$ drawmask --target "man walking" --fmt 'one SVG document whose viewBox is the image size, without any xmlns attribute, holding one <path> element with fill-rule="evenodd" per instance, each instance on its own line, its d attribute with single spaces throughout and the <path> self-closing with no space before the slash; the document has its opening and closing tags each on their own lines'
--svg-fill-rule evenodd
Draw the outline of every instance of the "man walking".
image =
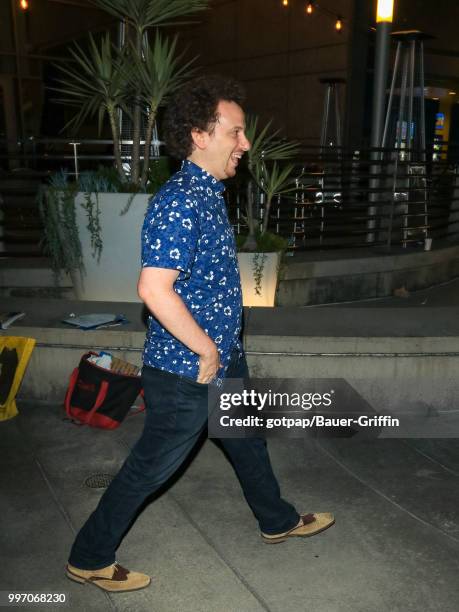
<svg viewBox="0 0 459 612">
<path fill-rule="evenodd" d="M 145 394 L 146 414 L 144 430 L 121 469 L 102 497 L 96 509 L 80 531 L 73 545 L 67 567 L 67 576 L 78 583 L 91 582 L 108 592 L 142 589 L 150 583 L 150 576 L 122 568 L 115 560 L 115 553 L 121 539 L 144 500 L 172 476 L 190 452 L 206 425 L 208 413 L 208 384 L 230 378 L 247 378 L 247 367 L 240 340 L 242 305 L 240 283 L 233 232 L 227 216 L 221 181 L 235 175 L 239 161 L 251 145 L 246 137 L 241 88 L 235 81 L 218 77 L 201 77 L 185 85 L 169 105 L 164 128 L 169 152 L 184 160 L 181 169 L 168 181 L 151 201 L 142 230 L 142 267 L 138 287 L 139 294 L 151 313 L 143 357 L 142 382 Z M 279 543 L 291 537 L 313 535 L 331 526 L 335 519 L 328 513 L 299 515 L 293 506 L 283 499 L 271 466 L 265 440 L 257 438 L 221 440 L 238 476 L 245 497 L 258 522 L 264 543 Z"/>
</svg>

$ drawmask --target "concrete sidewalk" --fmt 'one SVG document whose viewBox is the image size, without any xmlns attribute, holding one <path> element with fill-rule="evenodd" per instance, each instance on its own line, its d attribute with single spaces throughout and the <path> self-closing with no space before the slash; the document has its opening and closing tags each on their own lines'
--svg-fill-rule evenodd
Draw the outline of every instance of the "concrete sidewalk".
<svg viewBox="0 0 459 612">
<path fill-rule="evenodd" d="M 76 531 L 97 503 L 102 490 L 88 488 L 83 481 L 94 473 L 115 473 L 142 428 L 143 415 L 131 417 L 115 432 L 76 426 L 65 420 L 62 407 L 54 404 L 37 404 L 21 401 L 19 417 L 0 423 L 1 469 L 1 549 L 3 553 L 0 591 L 68 593 L 69 603 L 61 608 L 77 612 L 112 610 L 131 612 L 303 612 L 456 612 L 459 599 L 459 486 L 459 449 L 456 440 L 274 440 L 270 442 L 271 456 L 284 493 L 301 511 L 333 511 L 336 516 L 336 526 L 313 538 L 268 547 L 261 542 L 255 521 L 241 494 L 233 470 L 217 446 L 208 439 L 183 475 L 155 502 L 146 506 L 119 549 L 118 561 L 127 567 L 151 573 L 154 583 L 147 589 L 129 594 L 108 595 L 94 587 L 74 584 L 64 576 L 64 564 Z M 49 611 L 55 607 L 34 605 L 22 609 Z"/>
</svg>

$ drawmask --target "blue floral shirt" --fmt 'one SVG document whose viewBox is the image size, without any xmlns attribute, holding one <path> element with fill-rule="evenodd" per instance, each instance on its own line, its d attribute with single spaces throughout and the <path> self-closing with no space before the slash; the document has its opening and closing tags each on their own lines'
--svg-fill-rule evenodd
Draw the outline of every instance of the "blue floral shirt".
<svg viewBox="0 0 459 612">
<path fill-rule="evenodd" d="M 217 384 L 223 378 L 233 349 L 241 350 L 240 336 L 242 311 L 242 297 L 234 234 L 228 218 L 225 202 L 223 197 L 224 185 L 200 167 L 185 159 L 180 171 L 171 177 L 150 202 L 142 229 L 142 267 L 158 267 L 180 270 L 173 288 L 180 296 L 195 320 L 214 341 L 219 351 L 222 367 L 217 376 Z M 197 380 L 199 370 L 199 357 L 168 332 L 154 317 L 150 315 L 142 362 L 148 365 Z"/>
</svg>

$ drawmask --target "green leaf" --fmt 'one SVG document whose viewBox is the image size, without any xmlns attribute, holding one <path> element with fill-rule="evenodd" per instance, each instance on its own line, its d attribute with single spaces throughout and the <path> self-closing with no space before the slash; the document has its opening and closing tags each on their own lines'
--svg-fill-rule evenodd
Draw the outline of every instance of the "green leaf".
<svg viewBox="0 0 459 612">
<path fill-rule="evenodd" d="M 72 125 L 77 131 L 87 118 L 97 114 L 100 131 L 103 119 L 109 107 L 125 107 L 130 93 L 124 75 L 125 57 L 112 46 L 108 33 L 103 37 L 98 46 L 90 33 L 88 51 L 84 50 L 76 43 L 71 53 L 76 65 L 67 66 L 63 65 L 57 65 L 62 75 L 57 81 L 58 86 L 51 89 L 65 95 L 55 101 L 76 106 L 80 109 L 65 127 Z"/>
<path fill-rule="evenodd" d="M 155 113 L 160 106 L 164 105 L 172 94 L 187 80 L 194 74 L 195 70 L 192 66 L 196 57 L 187 62 L 183 63 L 183 53 L 176 55 L 177 35 L 171 41 L 164 37 L 158 32 L 155 37 L 153 45 L 145 41 L 142 59 L 137 55 L 133 46 L 131 48 L 132 61 L 129 67 L 129 71 L 126 76 L 133 87 L 139 92 L 140 98 L 143 103 L 142 109 L 148 116 L 151 112 Z"/>
<path fill-rule="evenodd" d="M 177 26 L 177 17 L 185 17 L 193 13 L 199 12 L 207 9 L 209 4 L 208 0 L 90 0 L 91 3 L 119 19 L 130 23 L 141 34 L 148 28 L 171 25 L 172 21 Z"/>
<path fill-rule="evenodd" d="M 278 161 L 291 159 L 299 154 L 299 144 L 296 142 L 288 142 L 279 138 L 279 130 L 269 131 L 272 123 L 272 119 L 260 130 L 258 130 L 258 117 L 254 116 L 248 116 L 246 120 L 246 133 L 247 137 L 251 143 L 251 148 L 248 152 L 248 167 L 254 177 L 261 176 L 263 165 L 268 161 Z"/>
</svg>

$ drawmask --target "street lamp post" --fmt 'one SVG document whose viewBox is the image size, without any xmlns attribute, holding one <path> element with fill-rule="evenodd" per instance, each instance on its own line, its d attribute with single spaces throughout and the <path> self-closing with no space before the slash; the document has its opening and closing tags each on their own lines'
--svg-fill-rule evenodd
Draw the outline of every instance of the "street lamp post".
<svg viewBox="0 0 459 612">
<path fill-rule="evenodd" d="M 372 119 L 371 147 L 380 147 L 381 143 L 382 127 L 385 108 L 385 98 L 390 48 L 390 36 L 392 27 L 393 9 L 394 0 L 378 0 L 377 6 L 375 55 L 374 76 L 373 109 Z"/>
<path fill-rule="evenodd" d="M 373 150 L 371 154 L 372 160 L 379 161 L 382 153 L 374 150 L 381 146 L 381 140 L 385 108 L 385 99 L 390 47 L 390 36 L 392 25 L 394 0 L 378 0 L 376 16 L 376 38 L 375 47 L 373 101 L 372 112 L 372 124 L 370 145 Z M 370 180 L 370 205 L 368 209 L 369 219 L 367 225 L 369 231 L 367 235 L 367 242 L 374 242 L 376 222 L 374 218 L 377 212 L 377 207 L 372 204 L 377 202 L 379 195 L 377 191 L 380 183 L 377 177 L 379 170 L 378 166 L 371 166 L 370 173 L 375 177 Z"/>
</svg>

